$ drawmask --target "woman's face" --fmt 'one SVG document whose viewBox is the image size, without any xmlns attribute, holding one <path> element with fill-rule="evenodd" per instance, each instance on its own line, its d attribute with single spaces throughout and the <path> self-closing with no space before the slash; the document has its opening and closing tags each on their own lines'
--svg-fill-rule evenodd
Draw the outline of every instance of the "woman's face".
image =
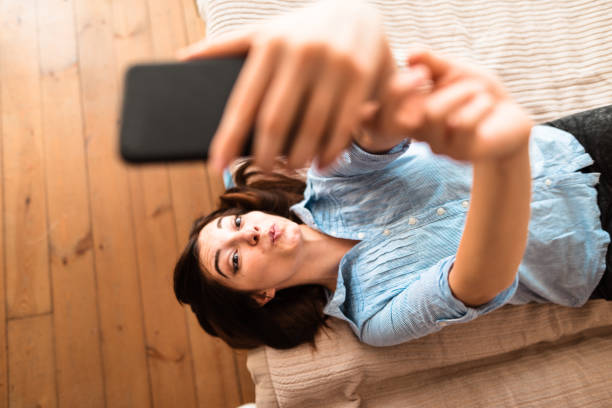
<svg viewBox="0 0 612 408">
<path fill-rule="evenodd" d="M 226 215 L 213 220 L 202 229 L 198 238 L 200 260 L 206 272 L 211 278 L 228 287 L 240 290 L 257 290 L 277 288 L 293 276 L 297 269 L 299 259 L 298 255 L 303 243 L 303 236 L 298 224 L 286 218 L 256 211 L 240 215 Z"/>
</svg>

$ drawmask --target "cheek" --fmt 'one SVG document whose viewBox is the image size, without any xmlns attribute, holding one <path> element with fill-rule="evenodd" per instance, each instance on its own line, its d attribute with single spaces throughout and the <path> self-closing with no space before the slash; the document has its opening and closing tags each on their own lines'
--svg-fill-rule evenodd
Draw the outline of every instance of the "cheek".
<svg viewBox="0 0 612 408">
<path fill-rule="evenodd" d="M 276 285 L 286 280 L 290 276 L 294 266 L 294 257 L 287 254 L 276 254 L 273 256 L 262 254 L 258 254 L 257 258 L 253 258 L 250 264 L 251 268 L 249 274 L 248 279 L 250 286 L 257 287 L 263 286 L 267 287 Z"/>
<path fill-rule="evenodd" d="M 270 268 L 274 266 L 274 262 L 270 262 L 266 256 L 262 254 L 259 253 L 251 255 L 249 265 L 249 270 L 247 280 L 251 286 L 258 286 L 264 284 L 270 280 L 271 276 L 270 272 Z"/>
</svg>

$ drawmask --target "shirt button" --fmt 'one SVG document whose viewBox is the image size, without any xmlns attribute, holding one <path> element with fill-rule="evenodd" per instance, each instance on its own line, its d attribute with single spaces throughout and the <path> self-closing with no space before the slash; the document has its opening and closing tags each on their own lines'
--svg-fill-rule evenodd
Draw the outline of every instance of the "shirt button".
<svg viewBox="0 0 612 408">
<path fill-rule="evenodd" d="M 414 217 L 409 217 L 409 220 L 408 221 L 410 225 L 415 225 L 417 223 L 417 219 Z"/>
<path fill-rule="evenodd" d="M 441 216 L 445 214 L 446 212 L 447 211 L 443 208 L 438 208 L 437 210 L 437 214 Z"/>
<path fill-rule="evenodd" d="M 384 235 L 387 236 L 391 233 L 390 232 L 388 229 L 385 229 L 383 232 Z"/>
<path fill-rule="evenodd" d="M 546 179 L 545 182 L 546 186 L 550 186 L 552 183 L 553 182 L 549 179 Z"/>
<path fill-rule="evenodd" d="M 469 206 L 469 202 L 467 201 L 463 201 L 461 204 L 463 208 L 468 208 Z"/>
<path fill-rule="evenodd" d="M 357 234 L 359 235 L 357 235 L 359 239 L 363 239 L 365 236 L 365 234 L 361 232 L 359 233 Z"/>
</svg>

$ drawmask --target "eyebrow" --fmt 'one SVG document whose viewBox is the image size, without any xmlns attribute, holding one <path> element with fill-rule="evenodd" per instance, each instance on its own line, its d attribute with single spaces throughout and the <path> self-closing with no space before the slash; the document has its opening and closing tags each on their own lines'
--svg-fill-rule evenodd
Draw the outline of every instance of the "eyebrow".
<svg viewBox="0 0 612 408">
<path fill-rule="evenodd" d="M 218 249 L 215 254 L 215 258 L 214 265 L 217 272 L 222 276 L 227 279 L 228 279 L 227 275 L 224 274 L 221 270 L 219 266 L 220 250 Z M 225 217 L 219 217 L 218 221 L 217 222 L 217 228 L 219 229 L 223 228 L 221 226 L 222 219 Z"/>
</svg>

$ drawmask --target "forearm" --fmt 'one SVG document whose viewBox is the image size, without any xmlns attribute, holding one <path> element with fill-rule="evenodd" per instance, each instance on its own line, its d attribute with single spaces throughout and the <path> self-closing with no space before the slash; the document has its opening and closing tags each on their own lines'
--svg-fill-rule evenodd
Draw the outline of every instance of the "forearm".
<svg viewBox="0 0 612 408">
<path fill-rule="evenodd" d="M 526 246 L 530 213 L 531 183 L 528 143 L 526 143 L 512 155 L 502 160 L 488 160 L 474 163 L 472 197 L 464 231 L 459 247 L 455 263 L 449 277 L 449 283 L 454 295 L 465 303 L 473 306 L 486 303 L 511 284 L 514 280 Z"/>
</svg>

